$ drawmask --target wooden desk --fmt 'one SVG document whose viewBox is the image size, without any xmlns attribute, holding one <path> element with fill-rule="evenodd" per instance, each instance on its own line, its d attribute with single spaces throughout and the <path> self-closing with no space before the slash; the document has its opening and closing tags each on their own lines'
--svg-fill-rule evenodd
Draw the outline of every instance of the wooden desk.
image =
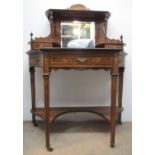
<svg viewBox="0 0 155 155">
<path fill-rule="evenodd" d="M 59 116 L 65 113 L 70 112 L 91 112 L 96 114 L 102 117 L 110 123 L 110 144 L 112 148 L 115 143 L 115 131 L 116 119 L 121 125 L 121 112 L 123 111 L 122 104 L 122 89 L 123 83 L 124 61 L 124 52 L 121 50 L 123 49 L 115 48 L 110 49 L 106 48 L 82 49 L 60 48 L 51 48 L 46 48 L 35 51 L 31 50 L 26 53 L 29 55 L 29 63 L 31 82 L 32 107 L 32 120 L 34 125 L 37 126 L 35 116 L 38 116 L 44 119 L 46 128 L 45 132 L 46 136 L 46 146 L 49 151 L 53 150 L 50 145 L 49 132 L 49 127 L 52 122 Z M 82 70 L 89 69 L 96 69 L 94 70 L 100 69 L 111 70 L 111 106 L 107 107 L 104 106 L 100 107 L 96 107 L 94 104 L 94 107 L 71 107 L 67 108 L 63 107 L 59 108 L 53 107 L 49 107 L 49 94 L 50 96 L 49 90 L 50 72 L 53 70 L 57 70 L 60 69 L 78 69 Z M 44 83 L 44 108 L 37 108 L 35 101 L 35 70 L 36 66 L 42 68 L 42 72 Z M 117 84 L 119 80 L 118 104 L 116 106 L 117 92 Z"/>
</svg>

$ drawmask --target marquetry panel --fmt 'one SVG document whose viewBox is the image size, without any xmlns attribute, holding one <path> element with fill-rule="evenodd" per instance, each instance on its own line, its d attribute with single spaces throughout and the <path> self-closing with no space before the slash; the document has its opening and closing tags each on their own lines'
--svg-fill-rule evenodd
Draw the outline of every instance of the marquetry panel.
<svg viewBox="0 0 155 155">
<path fill-rule="evenodd" d="M 50 61 L 50 66 L 53 67 L 63 67 L 61 66 L 66 67 L 108 67 L 112 66 L 113 58 L 109 56 L 104 57 L 100 56 L 100 57 L 88 55 L 78 56 L 79 55 L 73 56 L 75 55 L 68 56 L 70 55 L 66 56 L 63 56 L 65 57 L 58 55 L 54 56 L 51 56 Z"/>
<path fill-rule="evenodd" d="M 104 47 L 107 48 L 111 48 L 116 49 L 117 48 L 121 49 L 123 45 L 121 44 L 111 44 L 113 43 L 110 44 L 106 43 L 108 44 L 105 43 Z"/>
<path fill-rule="evenodd" d="M 51 48 L 52 46 L 52 42 L 32 42 L 32 50 L 37 50 L 43 48 Z"/>
</svg>

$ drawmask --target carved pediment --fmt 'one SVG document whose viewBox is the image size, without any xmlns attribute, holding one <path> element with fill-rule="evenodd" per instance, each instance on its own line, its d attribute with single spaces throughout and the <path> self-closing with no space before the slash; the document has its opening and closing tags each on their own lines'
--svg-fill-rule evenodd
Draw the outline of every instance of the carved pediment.
<svg viewBox="0 0 155 155">
<path fill-rule="evenodd" d="M 89 10 L 87 7 L 81 4 L 75 4 L 73 5 L 72 5 L 67 9 L 72 10 Z"/>
</svg>

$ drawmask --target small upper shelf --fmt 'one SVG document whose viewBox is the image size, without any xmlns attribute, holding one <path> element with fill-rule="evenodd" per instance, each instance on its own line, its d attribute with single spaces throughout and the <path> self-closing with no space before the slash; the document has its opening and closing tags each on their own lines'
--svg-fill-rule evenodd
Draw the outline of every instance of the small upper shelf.
<svg viewBox="0 0 155 155">
<path fill-rule="evenodd" d="M 84 10 L 75 10 L 59 9 L 50 9 L 46 11 L 46 15 L 49 20 L 50 20 L 51 15 L 54 19 L 59 19 L 65 21 L 79 20 L 82 21 L 106 21 L 110 16 L 111 15 L 110 12 L 106 11 L 100 11 Z"/>
</svg>

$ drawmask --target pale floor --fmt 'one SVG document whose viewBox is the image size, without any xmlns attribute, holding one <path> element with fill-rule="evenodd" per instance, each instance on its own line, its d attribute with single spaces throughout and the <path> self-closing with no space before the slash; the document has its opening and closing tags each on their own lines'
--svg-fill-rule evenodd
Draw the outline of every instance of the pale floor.
<svg viewBox="0 0 155 155">
<path fill-rule="evenodd" d="M 24 124 L 23 129 L 24 127 L 23 135 L 24 141 L 23 143 L 24 155 L 131 155 L 132 153 L 132 124 L 130 123 L 124 123 L 121 125 L 117 125 L 116 132 L 116 145 L 113 149 L 109 145 L 110 136 L 109 131 L 109 126 L 107 123 L 103 123 L 100 121 L 92 121 L 82 122 L 56 121 L 51 128 L 50 140 L 53 148 L 55 150 L 52 152 L 48 152 L 45 147 L 45 143 L 44 124 L 40 122 L 38 127 L 34 127 L 31 122 L 24 122 Z"/>
</svg>

